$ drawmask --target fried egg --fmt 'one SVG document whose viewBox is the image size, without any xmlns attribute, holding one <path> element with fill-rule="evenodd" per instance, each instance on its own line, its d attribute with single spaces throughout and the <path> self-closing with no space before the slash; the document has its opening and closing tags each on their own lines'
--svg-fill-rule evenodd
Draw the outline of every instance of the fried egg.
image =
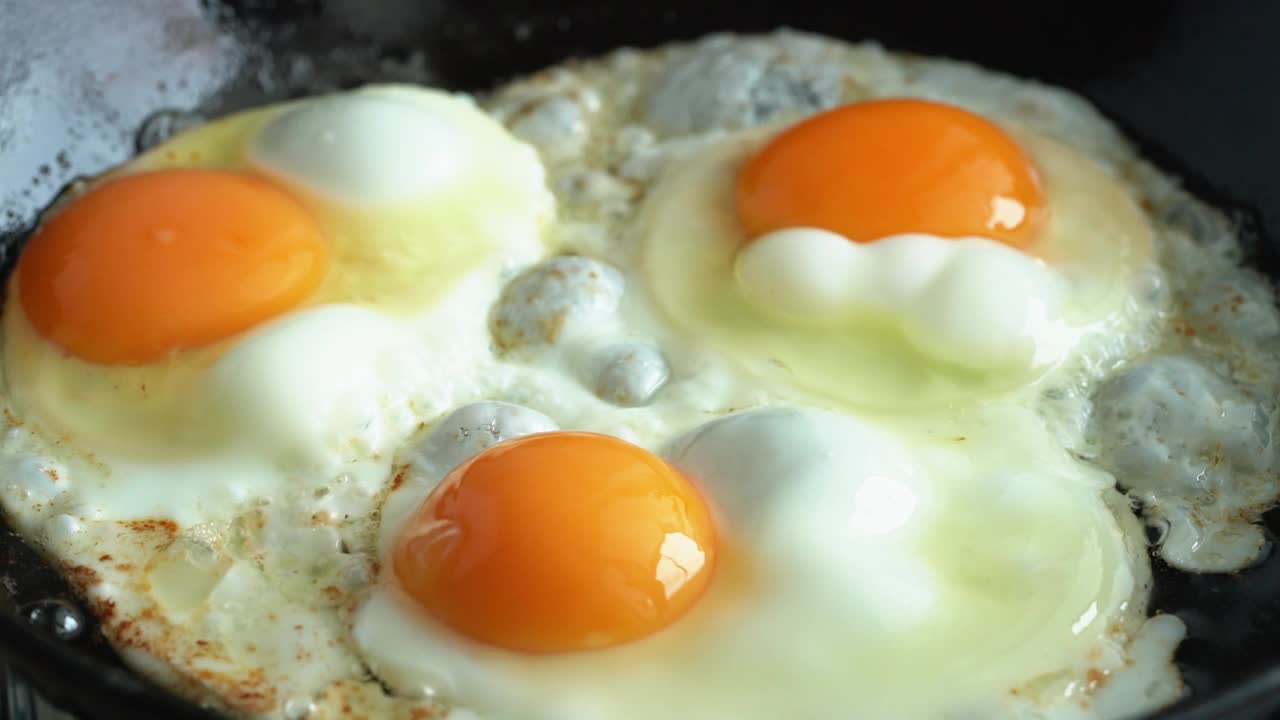
<svg viewBox="0 0 1280 720">
<path fill-rule="evenodd" d="M 1111 479 L 1045 444 L 1045 434 L 1005 435 L 1010 426 L 1036 420 L 1025 416 L 975 418 L 965 442 L 906 444 L 898 434 L 829 412 L 779 406 L 733 414 L 692 429 L 668 444 L 664 459 L 609 437 L 554 429 L 539 412 L 502 406 L 486 409 L 502 429 L 457 466 L 467 422 L 452 418 L 439 426 L 384 508 L 381 541 L 389 580 L 361 607 L 354 621 L 355 640 L 377 675 L 402 692 L 438 697 L 496 718 L 775 717 L 784 712 L 816 717 L 845 706 L 872 717 L 926 717 L 1000 709 L 1012 688 L 1069 674 L 1074 664 L 1114 656 L 1149 581 L 1102 497 Z M 485 414 L 485 408 L 466 407 L 454 415 Z"/>
<path fill-rule="evenodd" d="M 108 483 L 86 469 L 81 498 L 120 519 L 164 514 L 194 521 L 207 494 L 226 502 L 272 492 L 302 473 L 335 478 L 343 464 L 361 457 L 390 457 L 406 433 L 450 403 L 460 383 L 432 383 L 433 372 L 456 372 L 489 356 L 487 338 L 459 322 L 458 315 L 477 314 L 503 272 L 541 254 L 541 232 L 552 211 L 537 158 L 464 100 L 431 91 L 375 88 L 235 116 L 182 136 L 70 198 L 43 224 L 21 256 L 5 318 L 6 373 L 15 409 L 45 435 L 64 438 L 81 456 L 113 476 Z M 368 177 L 385 170 L 400 196 L 383 197 Z M 415 139 L 411 147 L 387 139 L 401 135 Z M 370 207 L 371 196 L 390 204 Z"/>
<path fill-rule="evenodd" d="M 646 277 L 656 300 L 669 317 L 705 341 L 720 345 L 768 381 L 797 383 L 823 398 L 856 407 L 897 408 L 936 404 L 1017 387 L 1058 364 L 1083 345 L 1086 334 L 1118 334 L 1141 321 L 1139 287 L 1151 267 L 1151 231 L 1130 191 L 1083 155 L 1029 130 L 1008 131 L 969 110 L 931 100 L 883 99 L 844 105 L 782 129 L 747 130 L 721 140 L 667 168 L 647 200 L 639 231 Z"/>
</svg>

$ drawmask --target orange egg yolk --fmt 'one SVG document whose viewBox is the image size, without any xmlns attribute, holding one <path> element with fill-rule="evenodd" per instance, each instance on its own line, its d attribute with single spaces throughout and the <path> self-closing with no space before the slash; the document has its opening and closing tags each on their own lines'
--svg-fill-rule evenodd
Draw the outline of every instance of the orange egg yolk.
<svg viewBox="0 0 1280 720">
<path fill-rule="evenodd" d="M 319 285 L 327 265 L 327 247 L 318 225 L 296 200 L 267 181 L 241 173 L 207 170 L 169 170 L 130 175 L 107 181 L 64 207 L 37 230 L 20 258 L 17 270 L 21 305 L 36 330 L 71 354 L 101 364 L 142 364 L 162 358 L 172 351 L 209 343 L 241 331 L 296 306 Z"/>
<path fill-rule="evenodd" d="M 676 470 L 648 451 L 613 437 L 581 432 L 553 432 L 527 436 L 495 445 L 452 471 L 417 511 L 393 550 L 394 571 L 404 589 L 427 611 L 459 633 L 486 644 L 529 653 L 550 653 L 600 648 L 637 639 L 665 627 L 687 610 L 702 594 L 712 578 L 718 544 L 710 513 L 698 490 Z"/>
<path fill-rule="evenodd" d="M 835 232 L 857 242 L 868 242 L 901 233 L 924 233 L 951 238 L 973 236 L 992 238 L 1019 248 L 1029 243 L 1046 212 L 1044 195 L 1033 162 L 1014 139 L 992 122 L 958 107 L 924 100 L 890 99 L 846 105 L 815 116 L 788 128 L 752 157 L 737 175 L 735 202 L 739 222 L 750 240 L 783 227 L 816 227 Z"/>
</svg>

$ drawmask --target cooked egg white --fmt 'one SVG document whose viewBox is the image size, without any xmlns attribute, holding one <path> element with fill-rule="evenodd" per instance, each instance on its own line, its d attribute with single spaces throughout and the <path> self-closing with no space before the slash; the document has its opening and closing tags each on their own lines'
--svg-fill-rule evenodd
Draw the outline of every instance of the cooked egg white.
<svg viewBox="0 0 1280 720">
<path fill-rule="evenodd" d="M 1144 534 L 1116 483 L 1152 522 L 1171 527 L 1161 553 L 1181 568 L 1230 570 L 1256 558 L 1255 514 L 1274 500 L 1275 340 L 1280 323 L 1267 282 L 1238 267 L 1239 241 L 1221 218 L 1145 163 L 1089 104 L 1071 94 L 954 62 L 896 56 L 877 47 L 785 31 L 758 37 L 719 35 L 650 52 L 624 51 L 521 79 L 483 101 L 407 88 L 373 88 L 249 111 L 185 133 L 115 173 L 182 167 L 239 169 L 283 188 L 325 229 L 331 269 L 305 302 L 232 337 L 143 366 L 98 366 L 52 348 L 11 299 L 4 311 L 5 430 L 0 440 L 0 502 L 21 533 L 64 567 L 127 662 L 188 696 L 243 718 L 447 717 L 824 716 L 1089 719 L 1120 718 L 1173 702 L 1184 691 L 1171 658 L 1184 630 L 1174 616 L 1145 617 L 1149 578 Z M 466 641 L 404 595 L 387 563 L 388 548 L 431 487 L 458 465 L 502 440 L 560 429 L 602 432 L 660 453 L 698 480 L 736 558 L 690 611 L 656 634 L 599 652 L 530 656 Z M 734 166 L 788 123 L 844 103 L 883 97 L 926 97 L 971 109 L 1016 134 L 1043 169 L 1056 234 L 999 268 L 1010 287 L 986 287 L 993 269 L 935 236 L 907 241 L 913 272 L 895 278 L 875 244 L 837 249 L 826 237 L 766 242 L 744 254 L 728 203 Z M 1210 418 L 1226 455 L 1207 464 L 1197 418 Z M 961 268 L 946 283 L 913 265 L 925 261 Z M 924 299 L 959 288 L 945 309 Z M 817 244 L 841 258 L 813 264 Z M 839 282 L 864 271 L 880 285 Z"/>
<path fill-rule="evenodd" d="M 466 100 L 441 94 L 423 93 L 403 88 L 383 87 L 319 98 L 283 111 L 265 123 L 246 152 L 251 163 L 270 174 L 327 196 L 332 201 L 352 205 L 386 205 L 436 195 L 468 176 L 467 166 L 482 161 L 492 150 L 509 149 L 510 141 L 493 125 L 475 122 L 474 111 Z"/>
</svg>

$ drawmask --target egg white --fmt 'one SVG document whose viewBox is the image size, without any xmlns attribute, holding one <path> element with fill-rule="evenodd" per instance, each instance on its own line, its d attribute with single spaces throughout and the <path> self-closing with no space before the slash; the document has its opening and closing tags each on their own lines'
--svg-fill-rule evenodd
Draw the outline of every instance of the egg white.
<svg viewBox="0 0 1280 720">
<path fill-rule="evenodd" d="M 1220 433 L 1255 455 L 1205 468 L 1213 487 L 1186 490 L 1144 475 L 1143 508 L 1149 518 L 1195 518 L 1204 534 L 1175 536 L 1160 550 L 1190 569 L 1225 566 L 1192 550 L 1202 545 L 1237 564 L 1254 557 L 1213 529 L 1251 527 L 1248 514 L 1274 500 L 1274 411 L 1258 398 L 1276 397 L 1273 343 L 1280 320 L 1268 284 L 1239 268 L 1239 241 L 1230 225 L 1141 160 L 1112 126 L 1074 94 L 949 61 L 901 57 L 879 48 L 784 32 L 758 37 L 717 36 L 652 52 L 625 51 L 526 78 L 496 92 L 486 108 L 539 150 L 542 160 L 492 126 L 466 135 L 505 138 L 488 149 L 523 148 L 471 170 L 493 170 L 455 187 L 421 168 L 390 167 L 383 183 L 368 158 L 396 160 L 383 132 L 354 154 L 358 187 L 329 174 L 333 158 L 308 158 L 306 135 L 324 124 L 300 117 L 299 151 L 263 152 L 258 131 L 312 101 L 273 107 L 185 134 L 119 171 L 181 166 L 254 167 L 286 184 L 347 240 L 371 233 L 387 243 L 348 243 L 336 259 L 366 265 L 382 283 L 326 283 L 323 298 L 383 316 L 354 331 L 369 340 L 348 348 L 321 327 L 348 332 L 351 307 L 305 309 L 312 322 L 282 318 L 242 338 L 266 384 L 233 402 L 204 371 L 232 353 L 221 347 L 190 373 L 192 396 L 238 448 L 205 467 L 168 450 L 179 444 L 125 443 L 115 415 L 63 417 L 60 428 L 30 412 L 31 391 L 17 365 L 50 363 L 5 332 L 5 426 L 0 442 L 0 502 L 18 530 L 62 565 L 102 620 L 104 632 L 130 664 L 192 697 L 244 717 L 323 718 L 343 710 L 377 718 L 446 711 L 422 690 L 456 688 L 458 677 L 487 689 L 475 704 L 486 709 L 531 694 L 537 702 L 568 702 L 585 717 L 633 694 L 694 708 L 764 686 L 776 689 L 767 702 L 839 700 L 843 708 L 902 702 L 908 710 L 947 706 L 959 717 L 1110 718 L 1169 703 L 1183 691 L 1170 659 L 1183 631 L 1173 616 L 1143 621 L 1146 577 L 1141 530 L 1100 472 L 1081 465 L 1072 454 L 1093 460 L 1125 482 L 1093 419 L 1093 390 L 1126 359 L 1140 373 L 1153 347 L 1211 369 L 1225 386 L 1199 372 L 1202 409 L 1246 402 L 1258 412 L 1259 423 L 1224 422 Z M 887 406 L 861 419 L 887 434 L 886 447 L 933 447 L 908 459 L 936 516 L 973 519 L 975 499 L 936 493 L 933 477 L 1007 478 L 1045 467 L 1057 478 L 975 485 L 1000 500 L 1002 525 L 973 528 L 974 542 L 1007 570 L 1030 558 L 993 531 L 1050 515 L 1031 535 L 1057 538 L 1056 529 L 1086 525 L 1104 546 L 1123 534 L 1126 560 L 1132 595 L 1126 605 L 1098 582 L 1067 586 L 1062 595 L 1074 599 L 1097 589 L 1099 613 L 1081 638 L 1044 634 L 1024 672 L 997 661 L 987 674 L 905 672 L 847 676 L 840 663 L 864 650 L 834 645 L 825 659 L 807 651 L 834 628 L 776 601 L 773 624 L 731 626 L 700 656 L 684 657 L 710 681 L 681 683 L 659 664 L 623 682 L 594 656 L 554 664 L 584 668 L 559 676 L 516 657 L 482 662 L 492 652 L 461 644 L 395 598 L 378 563 L 399 513 L 413 506 L 448 464 L 498 438 L 472 417 L 440 417 L 472 402 L 506 401 L 516 428 L 581 428 L 612 434 L 657 450 L 695 428 L 743 408 L 806 404 L 845 413 L 848 405 L 798 387 L 783 366 L 758 374 L 678 327 L 649 284 L 635 222 L 640 208 L 662 194 L 657 179 L 718 144 L 843 102 L 903 94 L 956 103 L 1085 153 L 1111 181 L 1148 201 L 1160 269 L 1102 268 L 1141 285 L 1101 284 L 1082 312 L 1112 309 L 1120 287 L 1123 322 L 1090 338 L 1051 374 L 999 397 L 928 415 Z M 493 307 L 547 250 L 527 218 L 551 219 L 542 167 L 559 207 L 550 245 L 617 268 L 621 295 L 607 308 L 570 298 L 556 340 L 504 346 L 492 331 Z M 908 625 L 931 612 L 962 612 L 966 601 L 943 602 L 932 565 L 909 575 L 889 571 L 919 564 L 899 547 L 841 585 L 869 609 Z M 402 249 L 442 235 L 404 232 L 416 210 L 410 188 L 444 191 L 433 231 L 462 227 L 503 239 L 508 255 L 453 255 L 436 265 Z M 387 362 L 385 375 L 332 385 L 289 377 L 294 342 L 356 362 Z M 634 405 L 599 384 L 628 346 L 655 349 L 666 377 Z M 81 382 L 41 396 L 50 408 L 80 407 L 96 387 L 125 418 L 139 411 L 139 377 L 121 375 L 120 392 L 77 367 Z M 748 649 L 776 643 L 795 650 L 794 674 L 743 684 L 724 669 L 750 664 Z M 811 508 L 797 496 L 794 506 L 778 500 L 774 521 L 754 528 L 786 549 L 821 539 L 805 525 Z M 1200 447 L 1189 421 L 1165 428 L 1167 444 L 1140 422 L 1132 426 L 1138 442 L 1184 454 Z M 900 578 L 919 601 L 902 607 L 856 593 L 868 576 L 885 588 Z M 351 631 L 350 612 L 380 604 L 388 612 L 376 643 L 367 624 Z M 917 649 L 927 666 L 945 670 L 964 663 L 952 648 Z M 187 427 L 162 415 L 140 425 L 189 441 Z M 835 559 L 815 550 L 806 581 L 816 588 Z M 652 662 L 647 650 L 683 636 L 676 628 L 623 654 Z M 431 446 L 423 441 L 449 426 L 475 444 Z M 151 456 L 145 467 L 117 464 L 107 447 Z M 370 663 L 404 691 L 389 696 L 366 672 Z M 336 125 L 344 138 L 366 126 L 360 109 Z M 381 126 L 422 107 L 409 102 L 372 121 Z M 1167 334 L 1170 319 L 1193 323 L 1197 336 Z M 716 501 L 732 504 L 750 496 L 728 483 Z M 977 645 L 992 648 L 1009 629 L 999 625 Z M 1164 392 L 1125 398 L 1131 404 L 1181 396 Z M 795 608 L 824 602 L 822 592 L 795 597 Z M 841 602 L 826 616 L 861 623 Z M 1077 509 L 1068 517 L 1051 517 L 1055 502 Z M 1022 462 L 1001 466 L 1005 443 Z M 345 364 L 315 371 L 345 379 Z M 222 371 L 230 383 L 242 372 L 229 361 Z M 378 96 L 401 104 L 406 89 Z M 961 557 L 956 572 L 982 571 Z M 1063 608 L 1035 605 L 1057 619 Z M 967 456 L 970 441 L 989 451 Z"/>
</svg>

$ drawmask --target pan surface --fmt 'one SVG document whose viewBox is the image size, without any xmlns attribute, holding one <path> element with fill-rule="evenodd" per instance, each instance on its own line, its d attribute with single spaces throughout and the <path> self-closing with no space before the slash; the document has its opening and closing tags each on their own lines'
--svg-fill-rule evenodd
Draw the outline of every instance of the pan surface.
<svg viewBox="0 0 1280 720">
<path fill-rule="evenodd" d="M 876 39 L 891 49 L 955 57 L 1068 87 L 1084 94 L 1143 145 L 1146 154 L 1201 196 L 1232 211 L 1251 239 L 1255 266 L 1280 279 L 1280 144 L 1272 129 L 1280 127 L 1280 50 L 1269 30 L 1280 25 L 1280 4 L 1245 0 L 1163 3 L 1152 9 L 1120 4 L 1008 5 L 857 2 L 674 2 L 509 0 L 417 0 L 203 3 L 196 0 L 0 0 L 0 254 L 6 269 L 37 214 L 72 177 L 95 173 L 186 122 L 274 99 L 386 79 L 410 80 L 475 91 L 572 56 L 590 55 L 624 45 L 647 46 L 718 30 L 763 31 L 784 25 L 852 39 Z M 1188 575 L 1171 571 L 1156 560 L 1155 610 L 1177 613 L 1189 627 L 1178 657 L 1192 696 L 1158 716 L 1164 720 L 1271 717 L 1280 700 L 1280 560 L 1274 556 L 1235 575 Z M 199 718 L 212 716 L 155 688 L 126 670 L 93 631 L 90 618 L 74 629 L 57 599 L 71 600 L 59 578 L 6 529 L 0 529 L 0 658 L 18 668 L 46 694 L 86 718 Z M 1269 532 L 1280 531 L 1280 514 L 1268 515 Z"/>
</svg>

